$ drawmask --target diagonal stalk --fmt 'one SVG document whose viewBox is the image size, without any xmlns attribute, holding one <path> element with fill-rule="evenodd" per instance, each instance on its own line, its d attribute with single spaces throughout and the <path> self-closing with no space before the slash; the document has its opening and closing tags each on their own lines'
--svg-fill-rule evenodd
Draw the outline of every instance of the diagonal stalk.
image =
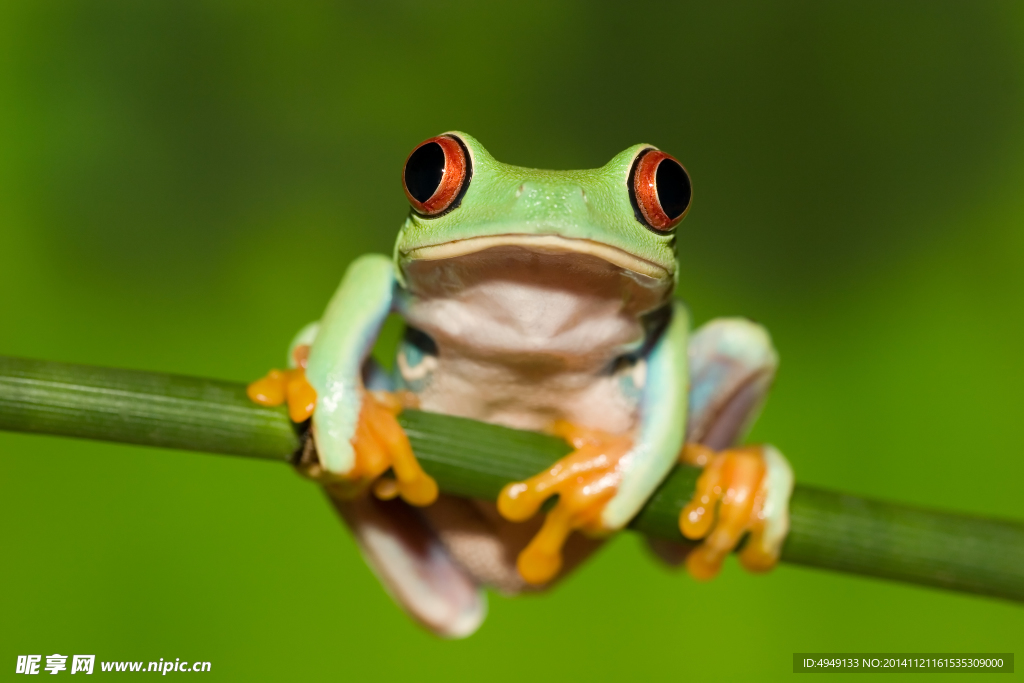
<svg viewBox="0 0 1024 683">
<path fill-rule="evenodd" d="M 283 408 L 265 408 L 249 402 L 243 384 L 201 378 L 0 357 L 0 430 L 58 435 L 277 460 L 288 463 L 300 441 Z M 784 562 L 1024 601 L 1024 523 L 940 512 L 852 496 L 797 484 L 791 500 L 791 529 L 780 558 Z M 424 469 L 436 479 L 443 492 L 493 500 L 506 482 L 528 478 L 568 452 L 568 446 L 557 438 L 448 416 L 408 410 L 399 418 Z M 630 526 L 648 536 L 682 541 L 676 517 L 692 494 L 699 470 L 681 465 L 674 470 Z"/>
</svg>

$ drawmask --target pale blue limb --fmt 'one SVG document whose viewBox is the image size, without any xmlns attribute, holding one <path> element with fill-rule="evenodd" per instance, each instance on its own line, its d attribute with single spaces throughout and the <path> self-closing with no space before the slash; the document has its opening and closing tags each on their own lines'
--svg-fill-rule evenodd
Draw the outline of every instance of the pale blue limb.
<svg viewBox="0 0 1024 683">
<path fill-rule="evenodd" d="M 667 327 L 642 362 L 646 363 L 645 379 L 640 398 L 640 421 L 632 450 L 624 457 L 630 460 L 614 498 L 609 501 L 602 514 L 602 522 L 607 529 L 623 528 L 635 515 L 675 464 L 684 442 L 688 399 L 688 348 L 689 315 L 684 305 L 678 301 L 673 303 L 672 315 Z"/>
<path fill-rule="evenodd" d="M 312 346 L 305 375 L 317 393 L 317 401 L 313 416 L 314 435 L 321 464 L 329 473 L 344 474 L 350 472 L 355 464 L 355 454 L 351 441 L 357 426 L 364 390 L 361 375 L 361 369 L 393 304 L 396 284 L 394 266 L 387 256 L 370 254 L 360 257 L 351 264 L 319 323 L 319 328 Z"/>
<path fill-rule="evenodd" d="M 691 335 L 689 345 L 690 394 L 687 433 L 687 441 L 706 445 L 717 450 L 731 447 L 741 440 L 755 420 L 771 386 L 778 364 L 778 355 L 764 326 L 742 318 L 719 318 L 708 322 Z"/>
</svg>

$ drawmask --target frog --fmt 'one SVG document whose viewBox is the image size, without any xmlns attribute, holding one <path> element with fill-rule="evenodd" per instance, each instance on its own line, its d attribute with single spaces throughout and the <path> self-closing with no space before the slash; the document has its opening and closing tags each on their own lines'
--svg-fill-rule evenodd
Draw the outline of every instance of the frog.
<svg viewBox="0 0 1024 683">
<path fill-rule="evenodd" d="M 630 522 L 678 462 L 703 468 L 692 499 L 679 515 L 680 535 L 698 543 L 650 542 L 655 555 L 701 579 L 711 579 L 738 545 L 740 562 L 751 571 L 767 571 L 777 562 L 787 531 L 793 473 L 785 457 L 771 445 L 737 446 L 759 413 L 776 373 L 779 358 L 765 327 L 744 318 L 717 318 L 692 331 L 687 306 L 673 295 L 678 281 L 677 228 L 691 209 L 693 192 L 690 174 L 678 159 L 648 143 L 630 146 L 600 168 L 559 172 L 501 164 L 473 136 L 454 130 L 427 139 L 411 150 L 402 169 L 402 186 L 410 208 L 390 256 L 369 253 L 352 261 L 320 320 L 301 329 L 289 345 L 286 369 L 274 370 L 248 387 L 251 399 L 266 406 L 286 404 L 292 421 L 308 427 L 306 444 L 294 463 L 301 473 L 322 485 L 386 590 L 415 619 L 439 636 L 460 639 L 478 630 L 487 612 L 487 588 L 508 595 L 551 588 Z M 524 481 L 510 482 L 493 502 L 445 496 L 418 462 L 397 417 L 411 408 L 551 434 L 566 440 L 572 451 L 549 468 Z M 375 362 L 371 353 L 385 320 L 395 313 L 406 323 L 392 371 Z"/>
</svg>

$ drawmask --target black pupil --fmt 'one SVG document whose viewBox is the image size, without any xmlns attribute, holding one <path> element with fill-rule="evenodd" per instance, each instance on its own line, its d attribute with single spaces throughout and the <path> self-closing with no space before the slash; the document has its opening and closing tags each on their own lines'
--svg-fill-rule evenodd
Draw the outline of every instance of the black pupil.
<svg viewBox="0 0 1024 683">
<path fill-rule="evenodd" d="M 420 147 L 411 155 L 407 162 L 404 173 L 405 183 L 410 195 L 421 203 L 426 201 L 435 193 L 441 182 L 445 168 L 445 154 L 441 145 L 436 142 L 431 142 Z"/>
<path fill-rule="evenodd" d="M 659 164 L 656 174 L 656 185 L 658 198 L 663 211 L 670 219 L 674 219 L 682 214 L 689 205 L 691 198 L 691 186 L 689 177 L 681 165 L 670 159 L 665 159 Z"/>
</svg>

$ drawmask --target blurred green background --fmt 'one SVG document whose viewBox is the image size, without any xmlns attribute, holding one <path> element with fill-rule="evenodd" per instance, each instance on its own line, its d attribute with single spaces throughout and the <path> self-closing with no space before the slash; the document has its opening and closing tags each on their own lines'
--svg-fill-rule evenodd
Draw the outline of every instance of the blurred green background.
<svg viewBox="0 0 1024 683">
<path fill-rule="evenodd" d="M 405 154 L 426 137 L 454 128 L 470 132 L 503 162 L 551 168 L 596 167 L 636 141 L 653 143 L 681 158 L 694 177 L 696 204 L 680 231 L 681 290 L 699 320 L 743 314 L 768 324 L 784 359 L 777 385 L 753 437 L 780 445 L 804 483 L 974 513 L 1022 518 L 1021 388 L 1024 377 L 1024 6 L 1019 3 L 614 3 L 519 0 L 514 3 L 5 2 L 0 3 L 0 354 L 249 380 L 279 362 L 294 330 L 318 316 L 350 260 L 364 251 L 387 252 L 407 209 L 398 178 Z M 550 596 L 511 600 L 492 596 L 490 617 L 478 635 L 460 643 L 435 640 L 406 619 L 377 585 L 347 534 L 316 489 L 279 464 L 15 434 L 0 434 L 0 663 L 9 674 L 17 654 L 96 653 L 101 660 L 208 659 L 220 680 L 692 680 L 789 678 L 793 651 L 1020 651 L 1024 611 L 1014 604 L 786 566 L 765 577 L 743 574 L 733 560 L 717 581 L 703 585 L 654 564 L 636 537 L 624 535 Z"/>
</svg>

